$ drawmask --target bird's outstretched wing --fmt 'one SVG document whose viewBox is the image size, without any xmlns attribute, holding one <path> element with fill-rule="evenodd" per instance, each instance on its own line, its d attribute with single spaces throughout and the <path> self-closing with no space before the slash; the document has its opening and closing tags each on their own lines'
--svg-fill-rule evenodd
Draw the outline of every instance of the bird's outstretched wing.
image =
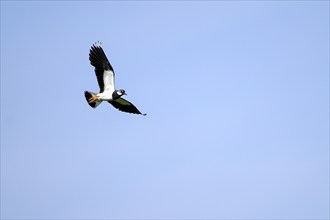
<svg viewBox="0 0 330 220">
<path fill-rule="evenodd" d="M 103 50 L 100 42 L 96 42 L 90 49 L 89 58 L 91 65 L 95 67 L 95 71 L 100 89 L 100 93 L 104 91 L 104 90 L 108 90 L 115 91 L 114 78 L 114 71 Z"/>
<path fill-rule="evenodd" d="M 133 104 L 126 100 L 122 98 L 117 98 L 119 99 L 108 101 L 108 102 L 114 106 L 116 108 L 121 111 L 129 113 L 137 114 L 141 114 L 145 116 L 147 114 L 142 114 Z"/>
</svg>

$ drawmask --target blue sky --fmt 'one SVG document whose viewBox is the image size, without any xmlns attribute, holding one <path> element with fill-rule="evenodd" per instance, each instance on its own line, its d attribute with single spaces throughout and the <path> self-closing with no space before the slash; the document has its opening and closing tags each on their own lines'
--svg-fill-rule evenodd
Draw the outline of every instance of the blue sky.
<svg viewBox="0 0 330 220">
<path fill-rule="evenodd" d="M 104 218 L 109 219 L 145 218 L 206 219 L 329 219 L 329 1 L 323 1 L 136 1 L 46 1 L 1 1 L 1 218 L 42 219 Z M 119 112 L 107 103 L 103 103 L 96 109 L 89 108 L 83 95 L 84 90 L 98 91 L 96 77 L 88 59 L 89 47 L 99 40 L 116 72 L 116 87 L 126 89 L 128 99 L 142 111 L 148 113 L 146 117 Z"/>
</svg>

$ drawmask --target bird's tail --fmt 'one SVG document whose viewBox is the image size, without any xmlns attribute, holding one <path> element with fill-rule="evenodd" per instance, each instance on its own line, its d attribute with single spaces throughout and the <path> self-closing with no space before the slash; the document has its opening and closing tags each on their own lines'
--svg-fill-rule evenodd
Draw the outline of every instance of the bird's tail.
<svg viewBox="0 0 330 220">
<path fill-rule="evenodd" d="M 96 108 L 102 101 L 99 101 L 89 102 L 89 99 L 93 97 L 91 96 L 98 94 L 93 92 L 87 91 L 85 91 L 84 93 L 85 95 L 85 99 L 86 97 L 87 102 L 92 108 Z"/>
</svg>

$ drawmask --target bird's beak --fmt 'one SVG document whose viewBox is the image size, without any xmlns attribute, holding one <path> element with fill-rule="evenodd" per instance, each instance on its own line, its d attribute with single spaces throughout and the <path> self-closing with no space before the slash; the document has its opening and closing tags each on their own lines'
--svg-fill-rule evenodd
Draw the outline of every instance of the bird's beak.
<svg viewBox="0 0 330 220">
<path fill-rule="evenodd" d="M 125 91 L 124 95 L 127 95 Z"/>
</svg>

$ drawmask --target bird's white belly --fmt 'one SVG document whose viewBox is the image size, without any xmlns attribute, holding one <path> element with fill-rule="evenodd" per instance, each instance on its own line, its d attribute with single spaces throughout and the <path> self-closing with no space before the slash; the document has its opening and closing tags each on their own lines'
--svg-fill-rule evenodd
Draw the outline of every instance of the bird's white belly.
<svg viewBox="0 0 330 220">
<path fill-rule="evenodd" d="M 112 95 L 113 91 L 107 90 L 106 90 L 103 92 L 98 94 L 99 98 L 100 99 L 104 101 L 108 101 L 112 100 Z"/>
</svg>

